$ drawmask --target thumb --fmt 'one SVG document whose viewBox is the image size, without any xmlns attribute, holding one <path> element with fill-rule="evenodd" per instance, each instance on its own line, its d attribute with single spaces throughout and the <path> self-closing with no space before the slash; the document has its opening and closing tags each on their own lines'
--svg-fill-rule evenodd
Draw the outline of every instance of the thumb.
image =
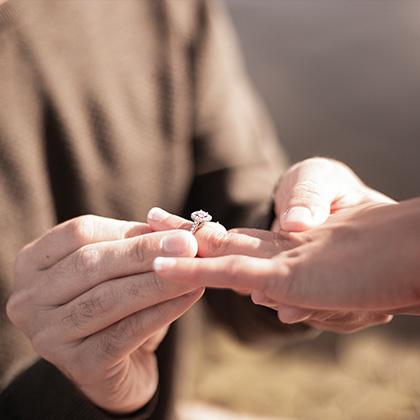
<svg viewBox="0 0 420 420">
<path fill-rule="evenodd" d="M 275 197 L 276 213 L 280 220 L 280 228 L 286 231 L 293 232 L 303 231 L 322 224 L 326 221 L 330 214 L 331 210 L 331 206 L 338 195 L 336 177 L 331 164 L 327 159 L 308 159 L 292 167 L 286 174 L 282 180 L 276 192 Z"/>
<path fill-rule="evenodd" d="M 329 217 L 331 210 L 331 206 L 333 199 L 323 186 L 313 180 L 302 179 L 297 182 L 287 191 L 282 194 L 284 198 L 280 198 L 280 206 L 279 210 L 280 224 L 280 229 L 291 232 L 299 232 L 323 224 Z"/>
</svg>

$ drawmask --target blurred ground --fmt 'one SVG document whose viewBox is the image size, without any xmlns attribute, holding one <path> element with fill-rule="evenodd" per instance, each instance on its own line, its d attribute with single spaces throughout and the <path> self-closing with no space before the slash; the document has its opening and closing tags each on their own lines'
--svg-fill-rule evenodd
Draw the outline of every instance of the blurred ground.
<svg viewBox="0 0 420 420">
<path fill-rule="evenodd" d="M 254 415 L 247 413 L 242 413 L 235 411 L 224 409 L 207 404 L 194 402 L 184 402 L 178 409 L 178 416 L 183 420 L 258 420 L 278 420 L 278 418 Z M 290 420 L 284 417 L 283 416 L 280 420 Z"/>
<path fill-rule="evenodd" d="M 419 345 L 417 341 L 398 341 L 384 331 L 384 327 L 335 339 L 334 334 L 324 334 L 312 342 L 291 345 L 278 351 L 259 351 L 246 348 L 233 341 L 224 333 L 213 331 L 205 339 L 202 354 L 201 368 L 196 381 L 196 398 L 207 403 L 250 415 L 265 415 L 280 419 L 347 420 L 412 420 L 420 418 L 420 368 Z M 220 419 L 224 417 L 214 416 L 207 418 Z"/>
<path fill-rule="evenodd" d="M 250 73 L 275 120 L 281 138 L 293 162 L 314 155 L 325 155 L 345 161 L 372 186 L 400 199 L 420 194 L 420 0 L 227 0 L 237 27 Z M 325 333 L 315 340 L 305 343 L 293 344 L 278 350 L 255 351 L 242 347 L 220 332 L 211 331 L 204 339 L 201 354 L 201 367 L 196 382 L 196 397 L 200 400 L 237 411 L 281 418 L 336 420 L 405 420 L 420 419 L 420 321 L 416 318 L 401 317 L 390 325 L 347 336 Z M 224 418 L 214 414 L 213 419 Z"/>
</svg>

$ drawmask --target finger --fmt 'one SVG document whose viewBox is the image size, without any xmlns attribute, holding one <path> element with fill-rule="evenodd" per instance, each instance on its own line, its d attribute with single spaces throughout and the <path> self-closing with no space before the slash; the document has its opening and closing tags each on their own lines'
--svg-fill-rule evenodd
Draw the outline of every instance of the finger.
<svg viewBox="0 0 420 420">
<path fill-rule="evenodd" d="M 390 309 L 390 313 L 394 314 L 395 315 L 399 314 L 400 315 L 420 315 L 420 305 L 416 304 L 418 305 L 412 305 L 403 307 L 395 308 Z"/>
<path fill-rule="evenodd" d="M 303 322 L 309 319 L 313 316 L 314 312 L 313 310 L 305 309 L 286 305 L 278 302 L 266 296 L 265 293 L 259 290 L 251 292 L 251 300 L 256 304 L 260 305 L 274 309 L 278 311 L 278 316 L 281 322 L 287 324 L 291 324 L 296 323 Z"/>
<path fill-rule="evenodd" d="M 326 322 L 330 323 L 355 325 L 372 324 L 376 322 L 381 322 L 385 319 L 389 319 L 389 315 L 387 314 L 372 312 L 355 312 L 351 311 L 347 312 L 343 311 L 313 311 L 313 316 L 312 314 L 311 320 L 319 322 Z"/>
<path fill-rule="evenodd" d="M 278 217 L 276 217 L 273 222 L 271 227 L 270 230 L 274 232 L 279 232 L 281 229 L 280 221 Z"/>
<path fill-rule="evenodd" d="M 42 272 L 41 280 L 34 286 L 45 292 L 38 294 L 42 299 L 43 304 L 58 305 L 68 302 L 99 283 L 116 278 L 152 271 L 153 260 L 158 256 L 165 255 L 194 257 L 197 251 L 197 244 L 193 235 L 184 231 L 175 231 L 171 232 L 156 232 L 131 238 L 86 245 L 60 261 L 49 269 Z"/>
<path fill-rule="evenodd" d="M 57 334 L 66 337 L 66 341 L 71 341 L 85 337 L 103 329 L 138 311 L 178 297 L 194 290 L 196 286 L 165 281 L 158 278 L 154 272 L 142 274 L 108 281 L 95 287 L 68 303 L 56 309 L 53 314 L 52 323 L 57 330 Z"/>
<path fill-rule="evenodd" d="M 136 223 L 133 227 L 129 228 L 125 233 L 124 238 L 130 238 L 153 232 L 153 230 L 148 224 L 142 223 Z"/>
<path fill-rule="evenodd" d="M 277 301 L 274 300 L 267 297 L 263 291 L 259 290 L 253 290 L 250 295 L 252 302 L 258 305 L 264 306 L 272 309 L 277 310 L 279 305 Z"/>
<path fill-rule="evenodd" d="M 154 263 L 154 269 L 160 278 L 168 280 L 188 283 L 197 286 L 220 288 L 227 288 L 235 290 L 264 290 L 266 283 L 277 276 L 277 265 L 271 260 L 237 255 L 212 258 L 193 259 L 177 258 L 157 258 Z"/>
<path fill-rule="evenodd" d="M 92 215 L 86 215 L 72 219 L 53 228 L 40 238 L 25 247 L 24 252 L 25 258 L 34 268 L 43 270 L 50 267 L 66 256 L 85 245 L 106 241 L 117 240 L 125 238 L 127 234 L 134 231 L 139 235 L 149 232 L 150 228 L 145 223 L 131 222 L 113 219 Z"/>
<path fill-rule="evenodd" d="M 83 341 L 79 348 L 78 353 L 82 355 L 88 355 L 88 359 L 84 358 L 85 363 L 97 365 L 99 363 L 107 364 L 119 359 L 129 354 L 141 346 L 152 336 L 176 320 L 187 311 L 200 299 L 204 292 L 202 288 L 190 293 L 143 310 L 136 313 L 124 319 L 100 332 L 89 337 Z"/>
<path fill-rule="evenodd" d="M 246 233 L 252 233 L 252 235 L 237 233 L 241 230 L 226 232 L 225 228 L 219 224 L 211 223 L 205 223 L 195 234 L 198 244 L 198 251 L 197 255 L 201 257 L 214 257 L 228 255 L 243 255 L 259 257 L 270 257 L 283 250 L 290 248 L 290 246 L 285 238 L 267 231 L 252 229 L 243 230 Z M 192 223 L 180 217 L 169 213 L 159 208 L 154 208 L 149 212 L 148 221 L 151 227 L 155 229 L 180 228 L 189 228 Z"/>
<path fill-rule="evenodd" d="M 353 333 L 374 326 L 387 324 L 392 321 L 393 317 L 390 315 L 382 315 L 363 323 L 345 323 L 329 321 L 324 321 L 308 320 L 304 322 L 316 329 L 333 332 L 340 333 Z"/>
<path fill-rule="evenodd" d="M 302 231 L 319 225 L 325 222 L 330 214 L 332 204 L 343 192 L 343 187 L 346 194 L 353 194 L 353 188 L 349 188 L 349 183 L 344 181 L 343 169 L 336 162 L 320 158 L 312 158 L 297 164 L 288 171 L 282 180 L 275 195 L 276 212 L 280 219 L 280 224 L 282 229 L 288 231 Z"/>
<path fill-rule="evenodd" d="M 245 235 L 249 236 L 263 240 L 272 242 L 284 238 L 279 235 L 279 233 L 266 230 L 249 228 L 235 228 L 229 230 L 229 234 L 230 233 Z M 284 240 L 288 239 L 289 235 L 286 231 Z"/>
<path fill-rule="evenodd" d="M 366 189 L 366 198 L 371 202 L 394 204 L 398 203 L 397 202 L 397 201 L 391 198 L 380 192 L 375 190 L 368 187 Z"/>
</svg>

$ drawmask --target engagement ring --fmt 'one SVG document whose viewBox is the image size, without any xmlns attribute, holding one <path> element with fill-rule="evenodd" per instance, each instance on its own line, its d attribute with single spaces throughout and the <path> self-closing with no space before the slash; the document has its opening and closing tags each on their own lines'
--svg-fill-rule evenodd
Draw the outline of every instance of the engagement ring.
<svg viewBox="0 0 420 420">
<path fill-rule="evenodd" d="M 193 222 L 193 223 L 190 230 L 194 235 L 204 224 L 204 223 L 212 221 L 212 217 L 208 212 L 201 210 L 197 211 L 196 211 L 191 214 L 191 218 Z"/>
</svg>

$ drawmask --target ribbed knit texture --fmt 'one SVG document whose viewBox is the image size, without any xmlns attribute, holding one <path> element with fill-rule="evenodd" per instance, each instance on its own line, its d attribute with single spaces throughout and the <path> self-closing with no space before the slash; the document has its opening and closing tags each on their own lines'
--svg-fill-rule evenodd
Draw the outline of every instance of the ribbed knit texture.
<svg viewBox="0 0 420 420">
<path fill-rule="evenodd" d="M 160 206 L 179 214 L 202 208 L 211 212 L 215 219 L 228 226 L 253 225 L 266 210 L 274 183 L 283 166 L 275 138 L 243 72 L 229 26 L 216 3 L 194 0 L 12 0 L 0 6 L 0 308 L 0 389 L 8 388 L 0 397 L 0 417 L 23 419 L 85 419 L 108 418 L 106 414 L 91 406 L 53 366 L 41 361 L 28 370 L 35 357 L 26 338 L 8 322 L 3 308 L 12 289 L 14 259 L 19 249 L 57 223 L 82 214 L 93 213 L 110 217 L 143 221 L 151 206 Z M 161 376 L 159 400 L 151 418 L 169 418 L 173 382 L 179 378 L 176 372 L 176 327 L 172 329 L 158 351 Z M 246 302 L 244 307 L 256 320 L 264 312 Z M 239 310 L 230 322 L 244 329 Z M 226 296 L 243 304 L 245 300 L 224 293 L 223 305 L 226 309 Z M 217 291 L 209 303 L 217 313 Z M 255 326 L 255 331 L 245 331 L 258 336 L 261 330 Z"/>
</svg>

